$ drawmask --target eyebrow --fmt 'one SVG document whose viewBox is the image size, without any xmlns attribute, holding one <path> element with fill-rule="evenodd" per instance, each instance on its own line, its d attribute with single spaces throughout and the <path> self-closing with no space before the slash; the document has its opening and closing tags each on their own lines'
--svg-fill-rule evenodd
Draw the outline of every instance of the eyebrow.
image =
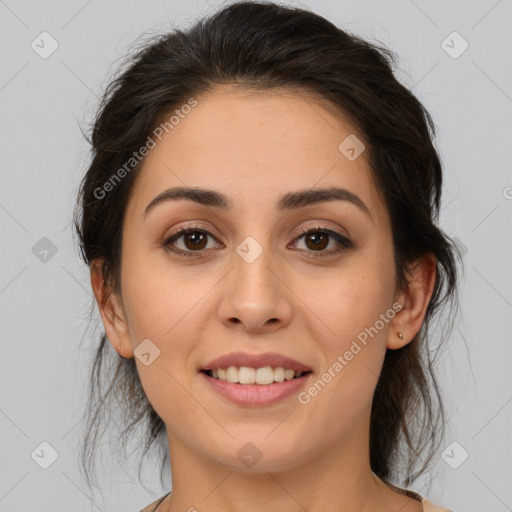
<svg viewBox="0 0 512 512">
<path fill-rule="evenodd" d="M 328 201 L 339 200 L 347 201 L 355 205 L 372 219 L 369 209 L 360 197 L 346 189 L 337 187 L 331 187 L 320 189 L 308 189 L 285 193 L 279 199 L 276 206 L 279 211 L 285 212 L 315 204 Z M 225 210 L 231 210 L 233 206 L 232 202 L 224 195 L 216 191 L 197 187 L 177 187 L 165 190 L 153 199 L 145 208 L 144 215 L 145 216 L 158 205 L 168 201 L 183 200 L 187 200 L 195 202 L 202 205 L 218 208 Z"/>
</svg>

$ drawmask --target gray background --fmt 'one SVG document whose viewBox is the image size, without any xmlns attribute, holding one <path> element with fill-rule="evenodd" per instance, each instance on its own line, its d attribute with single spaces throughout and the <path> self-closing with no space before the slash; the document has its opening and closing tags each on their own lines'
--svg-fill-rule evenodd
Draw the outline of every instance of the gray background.
<svg viewBox="0 0 512 512">
<path fill-rule="evenodd" d="M 214 12 L 221 2 L 150 1 L 18 1 L 0 1 L 2 62 L 0 83 L 2 176 L 0 216 L 3 237 L 0 294 L 2 321 L 1 396 L 0 410 L 1 450 L 0 511 L 137 510 L 169 490 L 170 474 L 164 489 L 159 486 L 157 460 L 144 478 L 145 487 L 136 480 L 137 457 L 132 466 L 107 464 L 100 476 L 104 495 L 89 496 L 77 467 L 77 437 L 86 397 L 85 386 L 97 330 L 82 344 L 91 297 L 88 271 L 79 259 L 71 235 L 71 217 L 77 185 L 89 161 L 88 148 L 78 127 L 78 121 L 89 121 L 114 65 L 141 32 L 186 25 L 202 14 Z M 289 4 L 307 6 L 344 28 L 387 45 L 400 55 L 400 79 L 411 87 L 432 114 L 439 130 L 438 143 L 446 173 L 441 226 L 463 246 L 466 271 L 461 290 L 461 316 L 442 361 L 441 381 L 451 422 L 444 453 L 439 453 L 430 489 L 425 478 L 412 487 L 433 501 L 460 512 L 512 510 L 511 374 L 512 260 L 511 85 L 512 1 L 451 1 L 398 0 L 385 2 L 324 0 Z M 45 30 L 58 42 L 58 49 L 45 60 L 31 48 Z M 41 442 L 50 443 L 59 456 L 47 470 L 39 466 L 51 452 Z M 465 450 L 469 456 L 461 465 Z"/>
</svg>

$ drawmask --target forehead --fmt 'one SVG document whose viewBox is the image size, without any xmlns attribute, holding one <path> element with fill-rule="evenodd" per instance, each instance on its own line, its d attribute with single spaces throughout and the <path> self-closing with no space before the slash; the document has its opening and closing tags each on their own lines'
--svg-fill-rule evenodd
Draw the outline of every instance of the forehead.
<svg viewBox="0 0 512 512">
<path fill-rule="evenodd" d="M 277 198 L 292 190 L 321 188 L 329 186 L 343 187 L 362 198 L 374 216 L 379 217 L 383 206 L 373 182 L 365 150 L 354 160 L 348 159 L 338 146 L 349 137 L 355 137 L 363 143 L 363 138 L 351 123 L 332 105 L 304 92 L 281 90 L 243 92 L 227 85 L 193 98 L 197 101 L 197 105 L 174 116 L 172 128 L 169 124 L 160 139 L 155 138 L 155 147 L 149 151 L 135 183 L 127 212 L 140 214 L 154 197 L 168 188 L 182 186 L 198 186 L 220 191 L 231 198 L 237 210 L 259 211 L 277 205 Z M 178 105 L 166 118 L 181 112 Z"/>
</svg>

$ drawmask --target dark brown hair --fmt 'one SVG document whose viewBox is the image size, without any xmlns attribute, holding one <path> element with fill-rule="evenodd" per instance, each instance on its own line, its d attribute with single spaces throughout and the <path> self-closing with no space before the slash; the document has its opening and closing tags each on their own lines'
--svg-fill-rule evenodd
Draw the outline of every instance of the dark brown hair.
<svg viewBox="0 0 512 512">
<path fill-rule="evenodd" d="M 136 165 L 105 194 L 97 192 L 141 147 L 163 119 L 188 100 L 223 84 L 230 84 L 247 91 L 263 91 L 277 88 L 291 90 L 324 100 L 348 117 L 364 138 L 376 186 L 388 209 L 391 220 L 398 289 L 407 286 L 407 272 L 420 256 L 433 252 L 437 259 L 437 274 L 434 291 L 422 327 L 413 340 L 400 349 L 387 351 L 372 403 L 370 434 L 370 461 L 373 472 L 386 482 L 409 485 L 428 467 L 444 435 L 445 415 L 433 367 L 438 348 L 448 339 L 443 333 L 438 347 L 434 346 L 429 328 L 443 306 L 450 302 L 449 315 L 456 311 L 457 263 L 461 258 L 456 246 L 437 225 L 442 191 L 442 166 L 433 143 L 435 132 L 431 117 L 415 96 L 394 77 L 395 57 L 388 49 L 347 33 L 320 16 L 303 9 L 282 6 L 268 2 L 238 2 L 198 22 L 186 31 L 176 30 L 152 38 L 125 60 L 126 67 L 109 84 L 102 99 L 88 140 L 92 146 L 92 161 L 81 183 L 75 213 L 75 225 L 83 259 L 89 266 L 94 259 L 100 259 L 106 281 L 114 291 L 120 291 L 121 238 L 125 207 L 142 162 Z M 94 463 L 99 424 L 115 399 L 124 413 L 119 440 L 123 446 L 135 426 L 143 425 L 145 434 L 144 456 L 155 441 L 162 449 L 165 439 L 165 425 L 145 396 L 133 359 L 119 358 L 102 333 L 92 368 L 85 434 L 82 445 L 82 463 L 90 483 L 88 467 Z M 103 385 L 103 372 L 109 385 Z"/>
</svg>

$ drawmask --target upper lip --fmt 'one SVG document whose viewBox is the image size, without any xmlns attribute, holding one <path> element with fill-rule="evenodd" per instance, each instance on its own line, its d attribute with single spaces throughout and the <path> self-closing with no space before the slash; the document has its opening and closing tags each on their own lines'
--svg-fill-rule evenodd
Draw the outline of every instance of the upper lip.
<svg viewBox="0 0 512 512">
<path fill-rule="evenodd" d="M 250 354 L 242 352 L 236 352 L 221 356 L 211 361 L 202 367 L 201 370 L 214 370 L 220 368 L 226 368 L 230 366 L 234 366 L 239 367 L 243 366 L 247 367 L 260 368 L 268 366 L 275 368 L 280 367 L 287 369 L 291 369 L 297 372 L 305 372 L 312 371 L 310 367 L 296 360 L 278 353 L 269 352 L 258 354 Z"/>
</svg>

